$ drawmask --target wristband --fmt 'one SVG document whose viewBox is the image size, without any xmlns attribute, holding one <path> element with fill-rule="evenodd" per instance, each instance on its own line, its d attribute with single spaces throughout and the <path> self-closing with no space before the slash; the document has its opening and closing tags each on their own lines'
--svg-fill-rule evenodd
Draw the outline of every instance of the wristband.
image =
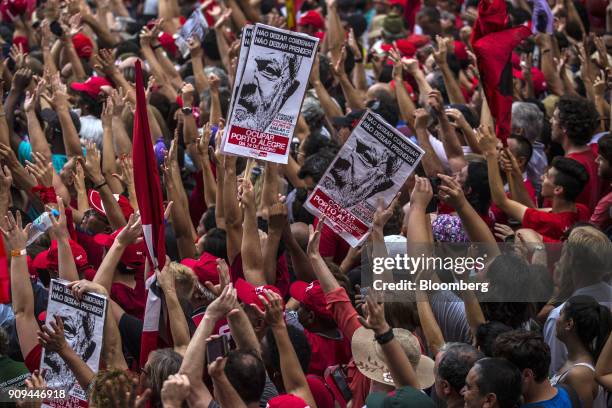
<svg viewBox="0 0 612 408">
<path fill-rule="evenodd" d="M 27 255 L 27 253 L 26 249 L 22 249 L 18 250 L 11 250 L 11 257 L 16 257 L 23 256 Z"/>
<path fill-rule="evenodd" d="M 94 190 L 98 190 L 106 185 L 107 185 L 107 181 L 104 181 L 104 182 L 98 185 L 94 186 Z"/>
<path fill-rule="evenodd" d="M 375 335 L 374 337 L 377 342 L 379 345 L 383 345 L 388 343 L 392 340 L 394 339 L 394 335 L 393 330 L 391 327 L 388 331 L 380 335 Z"/>
<path fill-rule="evenodd" d="M 361 63 L 363 62 L 363 58 L 354 58 L 354 62 L 357 63 Z"/>
</svg>

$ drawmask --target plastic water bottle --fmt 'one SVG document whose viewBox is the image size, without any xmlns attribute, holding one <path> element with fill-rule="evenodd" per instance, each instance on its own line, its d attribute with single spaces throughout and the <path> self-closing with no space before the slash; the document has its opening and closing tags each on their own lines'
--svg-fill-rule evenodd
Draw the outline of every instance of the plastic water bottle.
<svg viewBox="0 0 612 408">
<path fill-rule="evenodd" d="M 49 212 L 45 211 L 35 220 L 34 220 L 28 233 L 28 239 L 26 243 L 26 247 L 30 245 L 34 242 L 43 234 L 53 225 L 51 219 Z M 52 208 L 51 212 L 55 217 L 59 217 L 59 212 Z"/>
</svg>

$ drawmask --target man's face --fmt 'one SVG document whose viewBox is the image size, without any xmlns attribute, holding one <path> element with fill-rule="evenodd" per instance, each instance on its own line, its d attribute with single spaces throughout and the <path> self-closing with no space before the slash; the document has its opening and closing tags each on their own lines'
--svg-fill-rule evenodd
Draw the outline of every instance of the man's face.
<svg viewBox="0 0 612 408">
<path fill-rule="evenodd" d="M 551 139 L 556 142 L 559 142 L 562 138 L 564 133 L 561 127 L 560 122 L 560 113 L 558 108 L 555 108 L 551 122 L 552 134 Z"/>
<path fill-rule="evenodd" d="M 554 191 L 556 187 L 555 181 L 557 172 L 554 167 L 550 167 L 542 176 L 542 191 L 541 193 L 543 197 L 548 198 L 552 198 L 554 195 Z"/>
<path fill-rule="evenodd" d="M 86 211 L 81 222 L 81 226 L 84 230 L 94 234 L 103 233 L 108 231 L 109 227 L 108 221 L 101 215 L 91 208 L 90 210 Z"/>
<path fill-rule="evenodd" d="M 612 179 L 612 170 L 610 166 L 610 162 L 600 155 L 598 155 L 595 160 L 597 164 L 598 168 L 598 176 L 604 179 Z"/>
<path fill-rule="evenodd" d="M 476 382 L 477 382 L 478 378 L 477 370 L 477 366 L 474 366 L 469 372 L 466 378 L 466 383 L 461 392 L 464 399 L 464 408 L 483 408 L 485 404 L 485 396 L 482 396 Z"/>
</svg>

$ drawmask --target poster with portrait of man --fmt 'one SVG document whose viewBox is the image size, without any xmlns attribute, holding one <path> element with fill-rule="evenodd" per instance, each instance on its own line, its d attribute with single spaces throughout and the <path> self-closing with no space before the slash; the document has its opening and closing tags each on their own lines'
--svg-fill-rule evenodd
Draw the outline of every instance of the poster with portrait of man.
<svg viewBox="0 0 612 408">
<path fill-rule="evenodd" d="M 236 71 L 232 93 L 229 106 L 228 117 L 231 117 L 234 105 L 236 100 L 240 82 L 241 82 L 242 76 L 249 51 L 254 27 L 253 25 L 248 25 L 243 28 L 241 34 L 241 43 L 237 63 Z M 223 147 L 225 144 L 226 139 L 224 135 L 223 145 Z"/>
<path fill-rule="evenodd" d="M 290 142 L 297 122 L 319 40 L 308 35 L 259 24 L 255 24 L 252 37 L 240 79 L 235 82 L 233 105 L 226 129 L 222 151 L 226 153 L 287 164 Z"/>
<path fill-rule="evenodd" d="M 422 149 L 376 114 L 367 110 L 315 188 L 306 201 L 305 208 L 317 217 L 326 216 L 326 223 L 353 247 L 358 245 L 368 236 L 379 198 L 383 199 L 385 207 L 389 206 L 393 199 L 420 161 L 424 153 Z"/>
<path fill-rule="evenodd" d="M 49 297 L 46 318 L 46 324 L 50 327 L 50 322 L 55 321 L 55 315 L 61 316 L 64 326 L 64 333 L 67 343 L 94 372 L 98 372 L 100 358 L 103 342 L 103 333 L 107 302 L 107 297 L 92 293 L 86 293 L 80 301 L 73 296 L 65 281 L 53 279 L 50 284 Z M 57 352 L 48 352 L 43 348 L 40 367 L 44 374 L 48 388 L 66 390 L 66 399 L 50 401 L 42 405 L 48 407 L 87 407 L 87 397 L 85 392 L 79 385 L 77 380 L 71 370 Z"/>
</svg>

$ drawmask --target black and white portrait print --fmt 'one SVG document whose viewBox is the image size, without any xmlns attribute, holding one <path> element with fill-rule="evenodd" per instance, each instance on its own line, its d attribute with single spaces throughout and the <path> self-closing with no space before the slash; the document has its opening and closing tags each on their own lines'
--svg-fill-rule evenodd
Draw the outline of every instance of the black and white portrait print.
<svg viewBox="0 0 612 408">
<path fill-rule="evenodd" d="M 346 209 L 350 208 L 362 201 L 365 201 L 377 194 L 393 187 L 394 183 L 392 179 L 395 173 L 400 169 L 402 162 L 400 158 L 385 147 L 376 143 L 376 139 L 356 138 L 349 139 L 348 144 L 354 140 L 355 146 L 343 151 L 348 155 L 339 156 L 333 164 L 323 181 L 323 187 L 334 201 Z"/>
<path fill-rule="evenodd" d="M 54 314 L 61 316 L 64 326 L 64 334 L 67 342 L 77 355 L 81 357 L 85 363 L 89 362 L 98 346 L 94 335 L 96 318 L 91 314 L 66 306 Z M 45 352 L 43 362 L 48 368 L 45 374 L 45 379 L 50 387 L 54 387 L 68 389 L 72 389 L 77 382 L 71 370 L 57 352 Z"/>
<path fill-rule="evenodd" d="M 271 52 L 254 56 L 255 64 L 254 72 L 245 70 L 242 88 L 235 109 L 234 124 L 245 128 L 265 131 L 288 100 L 300 86 L 300 82 L 297 78 L 302 62 L 302 56 L 288 53 Z"/>
</svg>

